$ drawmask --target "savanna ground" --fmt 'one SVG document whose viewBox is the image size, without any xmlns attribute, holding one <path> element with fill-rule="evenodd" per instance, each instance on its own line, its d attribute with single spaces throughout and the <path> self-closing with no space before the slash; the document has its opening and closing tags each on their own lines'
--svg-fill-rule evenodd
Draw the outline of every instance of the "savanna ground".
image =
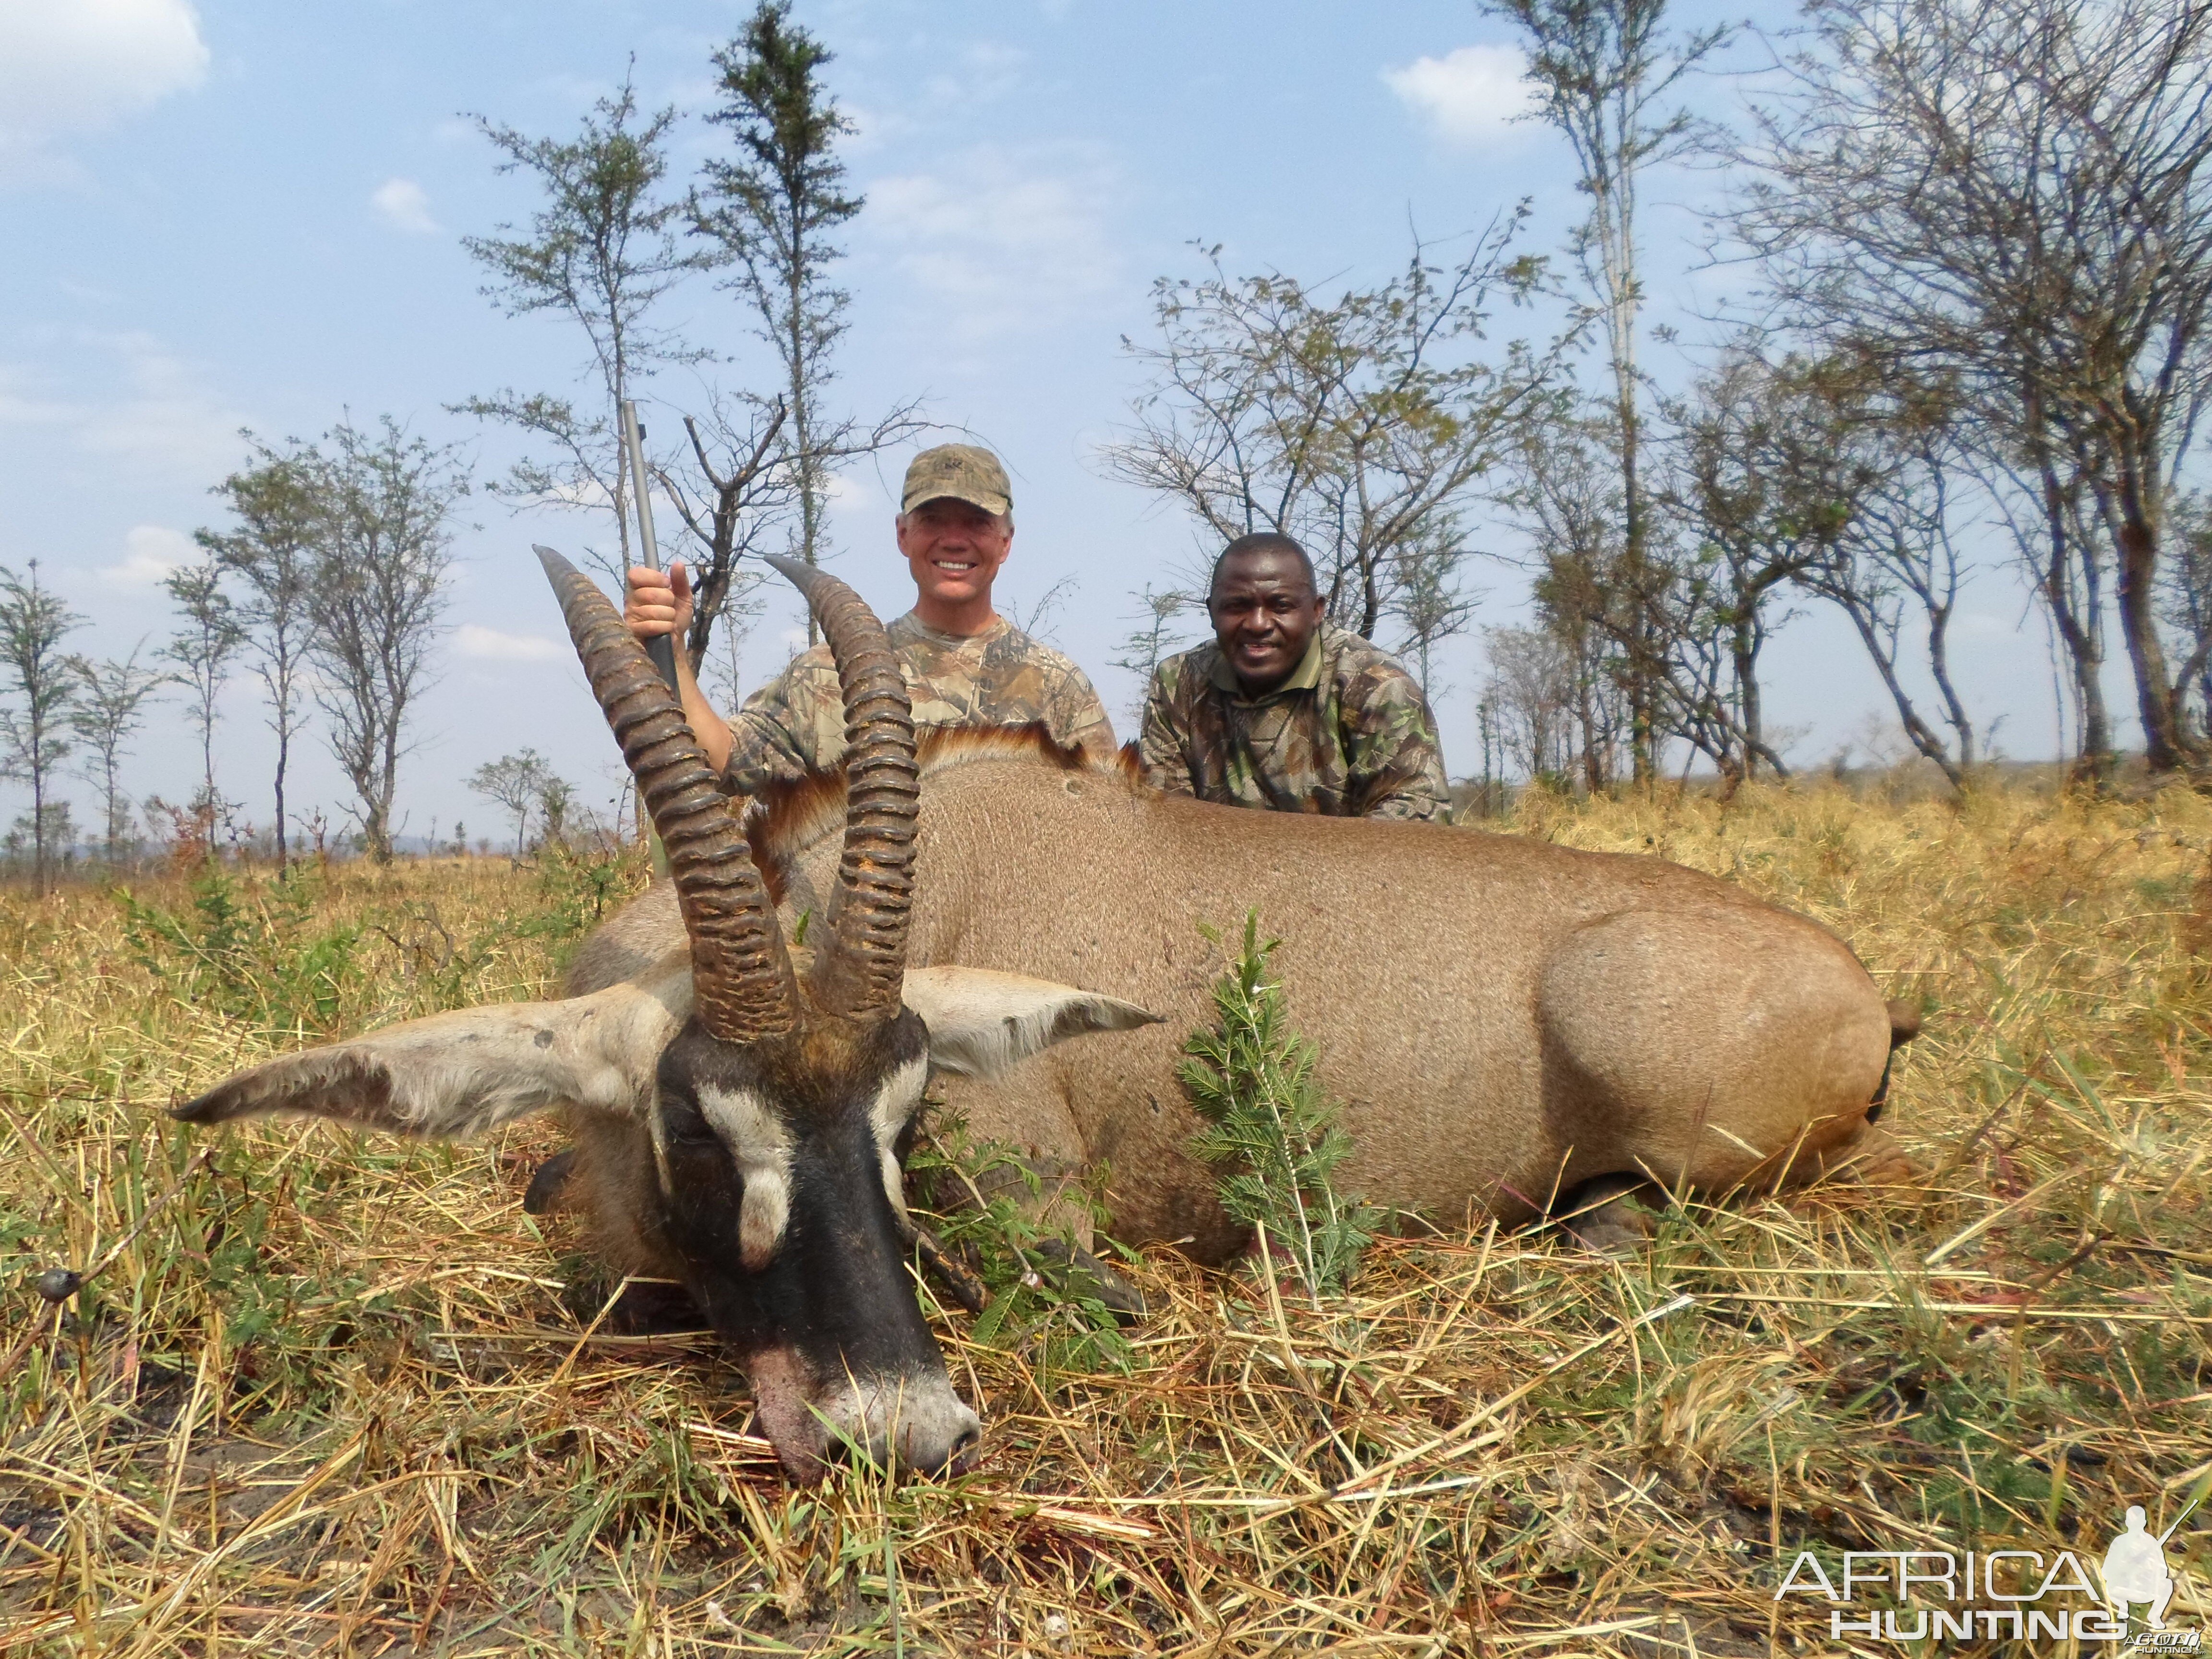
<svg viewBox="0 0 2212 1659">
<path fill-rule="evenodd" d="M 1772 1591 L 1796 1551 L 2076 1549 L 2093 1563 L 2133 1503 L 2162 1531 L 2212 1468 L 2212 805 L 2183 792 L 2101 804 L 2022 793 L 1904 805 L 1821 789 L 1581 805 L 1532 795 L 1506 827 L 1578 846 L 1655 852 L 1725 876 L 1838 928 L 1890 990 L 1929 1009 L 1925 1034 L 1900 1058 L 1888 1120 L 1925 1171 L 1920 1188 L 1877 1195 L 1846 1188 L 1667 1213 L 1640 1254 L 1593 1259 L 1544 1234 L 1474 1233 L 1376 1246 L 1352 1294 L 1316 1312 L 1257 1267 L 1221 1277 L 1155 1252 L 1130 1268 L 1154 1307 L 1117 1357 L 1013 1322 L 980 1346 L 969 1315 L 934 1313 L 957 1382 L 988 1424 L 982 1467 L 961 1480 L 888 1486 L 862 1469 L 793 1490 L 750 1437 L 744 1381 L 703 1340 L 594 1334 L 605 1294 L 562 1224 L 526 1218 L 518 1200 L 550 1127 L 447 1149 L 289 1122 L 186 1133 L 161 1110 L 241 1065 L 305 1040 L 461 1002 L 538 994 L 598 896 L 580 866 L 533 872 L 495 860 L 323 873 L 288 908 L 258 878 L 195 898 L 176 878 L 138 887 L 179 929 L 94 888 L 0 898 L 0 1650 L 210 1656 L 231 1647 L 361 1653 L 1691 1654 L 1833 1652 L 1826 1601 Z M 2184 1578 L 2171 1622 L 2212 1621 L 2212 1538 L 2199 1515 L 2167 1547 Z M 34 1293 L 40 1272 L 98 1270 L 60 1307 Z"/>
</svg>

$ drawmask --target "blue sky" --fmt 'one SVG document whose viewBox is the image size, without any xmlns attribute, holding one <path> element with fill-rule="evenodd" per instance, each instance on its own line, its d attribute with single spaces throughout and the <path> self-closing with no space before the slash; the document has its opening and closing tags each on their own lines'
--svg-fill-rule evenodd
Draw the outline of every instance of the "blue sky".
<svg viewBox="0 0 2212 1659">
<path fill-rule="evenodd" d="M 117 656 L 171 625 L 159 578 L 216 517 L 206 492 L 243 454 L 237 429 L 313 437 L 341 416 L 397 416 L 428 439 L 465 442 L 488 477 L 517 451 L 443 405 L 502 386 L 567 390 L 584 343 L 555 319 L 502 318 L 457 240 L 526 216 L 533 204 L 464 117 L 474 112 L 532 132 L 564 136 L 635 59 L 641 100 L 684 109 L 676 153 L 685 172 L 710 150 L 708 56 L 750 9 L 740 4 L 252 0 L 0 0 L 0 208 L 13 228 L 0 279 L 0 562 L 31 559 L 91 623 L 74 647 Z M 1025 607 L 1065 575 L 1076 581 L 1050 632 L 1091 673 L 1126 737 L 1141 688 L 1108 662 L 1132 624 L 1130 594 L 1193 557 L 1194 535 L 1177 511 L 1103 476 L 1097 457 L 1141 382 L 1120 340 L 1148 331 L 1152 280 L 1199 270 L 1193 242 L 1220 243 L 1230 270 L 1373 282 L 1403 259 L 1410 224 L 1438 239 L 1479 227 L 1524 196 L 1534 204 L 1529 246 L 1554 252 L 1579 210 L 1563 144 L 1512 116 L 1519 97 L 1510 37 L 1461 0 L 1347 4 L 1071 0 L 800 0 L 799 18 L 838 54 L 828 78 L 858 126 L 846 155 L 867 206 L 850 228 L 842 279 L 855 298 L 832 402 L 865 417 L 908 398 L 1000 450 L 1014 477 L 1020 529 L 1000 594 Z M 498 821 L 460 782 L 479 763 L 528 744 L 598 799 L 613 795 L 612 747 L 569 657 L 528 544 L 577 547 L 591 526 L 478 495 L 468 505 L 439 684 L 426 700 L 400 792 L 405 835 Z M 1963 679 L 2011 754 L 2047 754 L 2054 723 L 2044 632 L 2010 575 L 1991 570 L 1972 590 L 1957 647 Z M 1808 763 L 1889 722 L 1878 683 L 1833 618 L 1795 622 L 1771 653 L 1770 709 Z M 1654 176 L 1645 225 L 1652 320 L 1680 329 L 1683 345 L 1650 347 L 1654 373 L 1679 381 L 1717 331 L 1707 321 L 1741 274 L 1702 266 L 1696 206 L 1728 183 L 1710 172 Z M 889 535 L 902 451 L 841 480 L 832 521 L 840 571 L 889 617 L 911 599 Z M 702 283 L 671 298 L 666 317 L 727 359 L 709 371 L 725 386 L 767 386 L 773 374 L 734 300 Z M 225 700 L 221 768 L 225 790 L 264 817 L 270 745 L 244 676 Z M 1481 643 L 1473 634 L 1442 653 L 1435 697 L 1451 771 L 1470 771 Z M 137 793 L 188 795 L 197 767 L 180 707 L 169 707 L 137 744 Z M 1503 558 L 1469 568 L 1486 624 L 1519 620 L 1526 578 Z M 797 611 L 781 599 L 751 639 L 748 686 L 781 665 Z M 338 817 L 346 790 L 312 740 L 292 793 Z M 665 374 L 647 392 L 663 430 L 705 395 L 690 372 Z M 1693 89 L 1700 107 L 1724 118 L 1741 84 L 1717 77 Z M 1502 316 L 1498 333 L 1547 331 L 1555 314 Z M 1485 522 L 1475 545 L 1510 556 L 1510 528 Z M 22 791 L 0 789 L 0 813 L 23 810 Z"/>
</svg>

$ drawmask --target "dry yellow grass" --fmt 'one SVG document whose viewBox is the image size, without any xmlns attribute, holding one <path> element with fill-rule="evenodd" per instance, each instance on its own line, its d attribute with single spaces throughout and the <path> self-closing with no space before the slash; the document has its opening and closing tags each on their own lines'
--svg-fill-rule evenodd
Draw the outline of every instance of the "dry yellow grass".
<svg viewBox="0 0 2212 1659">
<path fill-rule="evenodd" d="M 1729 877 L 1837 927 L 1889 987 L 1932 1011 L 1899 1069 L 1890 1121 L 1929 1172 L 1924 1189 L 1876 1199 L 1846 1189 L 1668 1215 L 1642 1255 L 1594 1261 L 1540 1235 L 1491 1234 L 1379 1246 L 1354 1294 L 1316 1319 L 1253 1277 L 1202 1274 L 1163 1253 L 1133 1270 L 1153 1304 L 1127 1373 L 1066 1375 L 964 1340 L 965 1315 L 939 1317 L 957 1382 L 987 1415 L 988 1456 L 970 1479 L 888 1488 L 862 1472 L 791 1490 L 748 1437 L 743 1382 L 702 1342 L 594 1339 L 572 1238 L 522 1216 L 517 1199 L 548 1130 L 443 1150 L 290 1124 L 187 1135 L 159 1109 L 287 1042 L 136 962 L 114 901 L 91 890 L 0 901 L 0 1650 L 157 1656 L 258 1648 L 360 1652 L 1144 1654 L 1829 1652 L 1825 1606 L 1771 1594 L 1796 1549 L 2101 1547 L 2131 1502 L 2162 1528 L 2212 1460 L 2212 805 L 2179 791 L 2134 805 L 2005 795 L 1898 807 L 1817 790 L 1583 806 L 1532 799 L 1512 828 L 1580 846 L 1656 852 Z M 548 942 L 513 925 L 545 904 L 531 876 L 489 861 L 334 878 L 313 924 L 366 927 L 330 1019 L 343 1030 L 452 1001 L 537 994 L 551 974 Z M 2212 1619 L 2206 1548 L 2183 1528 L 2179 1623 Z M 40 1269 L 106 1264 L 75 1305 L 58 1313 L 32 1294 Z"/>
</svg>

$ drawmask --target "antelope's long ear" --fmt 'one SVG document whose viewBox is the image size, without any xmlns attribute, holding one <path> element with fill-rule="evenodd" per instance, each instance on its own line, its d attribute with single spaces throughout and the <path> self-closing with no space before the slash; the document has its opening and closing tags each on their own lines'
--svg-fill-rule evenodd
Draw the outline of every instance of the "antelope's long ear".
<svg viewBox="0 0 2212 1659">
<path fill-rule="evenodd" d="M 1128 1002 L 1049 981 L 991 970 L 952 967 L 908 969 L 904 975 L 903 1000 L 928 1028 L 932 1070 L 961 1076 L 989 1077 L 1063 1040 L 1091 1032 L 1127 1030 L 1158 1022 L 1163 1018 Z"/>
<path fill-rule="evenodd" d="M 471 1137 L 536 1111 L 566 1103 L 612 1114 L 638 1113 L 650 1098 L 659 1055 L 690 1012 L 689 973 L 647 987 L 633 981 L 560 1002 L 506 1004 L 429 1016 L 254 1066 L 174 1109 L 173 1115 L 190 1123 L 208 1123 L 272 1113 L 315 1114 L 404 1134 L 437 1139 Z"/>
</svg>

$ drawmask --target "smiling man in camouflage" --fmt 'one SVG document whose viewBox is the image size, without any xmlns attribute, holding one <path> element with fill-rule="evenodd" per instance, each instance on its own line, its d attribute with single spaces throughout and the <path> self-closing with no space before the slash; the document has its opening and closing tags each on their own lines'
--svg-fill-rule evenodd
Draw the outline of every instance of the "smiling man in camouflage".
<svg viewBox="0 0 2212 1659">
<path fill-rule="evenodd" d="M 992 609 L 992 585 L 1012 550 L 1011 485 L 996 456 L 975 446 L 945 445 L 919 453 L 907 471 L 895 533 L 916 586 L 916 605 L 886 630 L 907 682 L 916 726 L 1043 725 L 1055 741 L 1103 761 L 1116 747 L 1109 720 L 1086 676 L 1068 659 L 1019 631 Z M 763 785 L 836 764 L 842 757 L 844 717 L 836 670 L 825 644 L 795 658 L 783 673 L 753 695 L 727 723 L 706 702 L 682 651 L 677 653 L 679 695 L 700 745 L 733 793 L 755 794 Z M 690 626 L 691 601 L 687 574 L 679 562 L 663 573 L 640 567 L 629 571 L 626 620 L 641 641 Z"/>
<path fill-rule="evenodd" d="M 1247 807 L 1334 816 L 1438 821 L 1448 811 L 1447 788 L 1433 719 L 1419 685 L 1398 664 L 1367 641 L 1327 621 L 1307 554 L 1288 536 L 1263 532 L 1232 541 L 1215 566 L 1207 604 L 1217 641 L 1160 663 L 1150 684 L 1139 746 L 1147 781 L 1167 793 Z"/>
</svg>

